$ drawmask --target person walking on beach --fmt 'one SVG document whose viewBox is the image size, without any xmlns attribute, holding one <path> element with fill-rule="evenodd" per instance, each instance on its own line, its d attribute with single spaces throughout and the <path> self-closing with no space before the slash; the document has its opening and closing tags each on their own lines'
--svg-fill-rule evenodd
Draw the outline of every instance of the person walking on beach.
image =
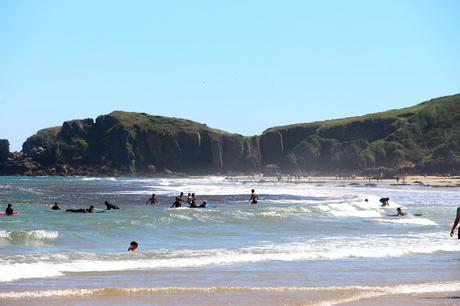
<svg viewBox="0 0 460 306">
<path fill-rule="evenodd" d="M 159 201 L 158 197 L 154 194 L 152 194 L 152 196 L 147 200 L 145 204 L 155 204 L 159 203 Z"/>
<path fill-rule="evenodd" d="M 456 216 L 453 226 L 451 230 L 450 234 L 451 238 L 454 234 L 454 232 L 457 226 L 460 221 L 460 207 L 457 208 Z M 458 239 L 460 239 L 460 229 L 458 232 Z"/>
<path fill-rule="evenodd" d="M 258 195 L 256 194 L 254 188 L 253 190 L 252 188 L 251 193 L 249 200 L 251 204 L 257 204 L 258 200 Z"/>
</svg>

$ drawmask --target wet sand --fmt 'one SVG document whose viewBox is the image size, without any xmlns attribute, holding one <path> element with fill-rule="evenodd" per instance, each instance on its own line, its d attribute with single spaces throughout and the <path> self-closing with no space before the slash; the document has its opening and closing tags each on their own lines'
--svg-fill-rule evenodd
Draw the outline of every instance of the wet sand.
<svg viewBox="0 0 460 306">
<path fill-rule="evenodd" d="M 439 293 L 416 293 L 394 294 L 383 291 L 379 291 L 377 287 L 362 290 L 354 288 L 323 287 L 316 290 L 311 288 L 293 287 L 289 288 L 281 287 L 276 288 L 250 287 L 229 287 L 225 288 L 158 288 L 142 289 L 138 288 L 132 292 L 120 291 L 108 288 L 90 293 L 91 289 L 85 289 L 78 291 L 59 292 L 59 296 L 52 296 L 56 293 L 52 291 L 44 292 L 37 292 L 37 297 L 29 297 L 0 300 L 2 304 L 14 306 L 25 305 L 96 305 L 100 306 L 117 305 L 251 305 L 320 305 L 324 306 L 329 305 L 440 305 L 458 305 L 460 301 L 460 291 L 451 291 Z"/>
</svg>

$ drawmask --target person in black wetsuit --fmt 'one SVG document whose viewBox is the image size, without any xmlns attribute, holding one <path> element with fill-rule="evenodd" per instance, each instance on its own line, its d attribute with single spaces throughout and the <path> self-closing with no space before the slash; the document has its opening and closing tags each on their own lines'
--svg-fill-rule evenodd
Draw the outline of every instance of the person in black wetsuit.
<svg viewBox="0 0 460 306">
<path fill-rule="evenodd" d="M 83 208 L 79 209 L 67 209 L 66 212 L 81 213 L 94 213 L 94 206 L 91 205 L 88 209 Z"/>
<path fill-rule="evenodd" d="M 177 197 L 176 196 L 175 201 L 171 207 L 172 208 L 178 208 L 182 206 L 182 204 L 179 197 Z"/>
<path fill-rule="evenodd" d="M 147 200 L 145 204 L 155 204 L 159 203 L 159 201 L 158 197 L 154 194 L 152 194 L 152 196 Z"/>
<path fill-rule="evenodd" d="M 54 210 L 61 210 L 61 209 L 58 203 L 56 202 L 55 201 L 52 207 L 51 205 L 51 209 Z"/>
<path fill-rule="evenodd" d="M 256 194 L 254 188 L 253 190 L 252 188 L 251 193 L 249 200 L 251 204 L 257 204 L 258 200 L 258 195 Z"/>
<path fill-rule="evenodd" d="M 382 204 L 381 207 L 389 206 L 389 198 L 382 198 L 379 200 Z"/>
<path fill-rule="evenodd" d="M 178 198 L 180 203 L 183 203 L 184 201 L 184 195 L 182 191 L 179 196 L 176 198 Z"/>
<path fill-rule="evenodd" d="M 403 212 L 402 213 L 402 209 L 398 207 L 397 210 L 397 214 L 393 215 L 388 215 L 391 216 L 397 217 L 401 216 L 405 216 L 407 214 Z"/>
<path fill-rule="evenodd" d="M 8 204 L 6 209 L 5 211 L 5 215 L 9 216 L 14 214 L 14 211 L 12 207 L 12 204 Z"/>
<path fill-rule="evenodd" d="M 455 230 L 457 226 L 460 221 L 460 207 L 457 208 L 456 217 L 454 223 L 451 230 L 450 234 L 451 238 L 454 234 Z M 458 239 L 460 239 L 460 230 L 458 230 Z"/>
<path fill-rule="evenodd" d="M 104 203 L 106 206 L 106 210 L 117 209 L 119 209 L 119 207 L 110 203 L 107 201 L 104 202 Z"/>
</svg>

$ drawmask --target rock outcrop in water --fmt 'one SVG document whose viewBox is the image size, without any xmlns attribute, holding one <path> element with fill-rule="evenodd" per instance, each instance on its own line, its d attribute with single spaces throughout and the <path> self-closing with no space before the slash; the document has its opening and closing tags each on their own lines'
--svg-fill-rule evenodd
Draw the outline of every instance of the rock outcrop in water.
<svg viewBox="0 0 460 306">
<path fill-rule="evenodd" d="M 326 174 L 372 170 L 384 168 L 399 171 L 414 171 L 430 173 L 460 173 L 460 94 L 436 99 L 407 108 L 357 117 L 270 128 L 260 136 L 246 137 L 210 128 L 203 124 L 181 119 L 153 116 L 141 113 L 115 112 L 92 119 L 66 121 L 62 126 L 44 129 L 27 139 L 20 153 L 9 153 L 8 142 L 0 141 L 0 175 L 56 175 L 147 175 L 181 173 L 192 174 L 207 174 L 248 173 L 268 169 L 285 172 L 316 172 Z"/>
</svg>

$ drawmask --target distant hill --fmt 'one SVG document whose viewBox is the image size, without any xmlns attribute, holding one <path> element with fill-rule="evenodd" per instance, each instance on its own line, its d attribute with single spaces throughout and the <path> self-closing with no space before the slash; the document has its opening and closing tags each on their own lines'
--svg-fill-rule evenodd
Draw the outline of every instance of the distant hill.
<svg viewBox="0 0 460 306">
<path fill-rule="evenodd" d="M 410 107 L 356 117 L 300 124 L 270 128 L 263 133 L 260 139 L 261 156 L 263 163 L 272 163 L 280 165 L 284 169 L 291 170 L 298 169 L 304 171 L 310 170 L 329 171 L 336 169 L 349 169 L 380 168 L 378 167 L 416 169 L 422 171 L 446 173 L 460 171 L 460 94 L 435 99 Z"/>
<path fill-rule="evenodd" d="M 355 117 L 268 128 L 261 136 L 247 137 L 210 128 L 205 125 L 188 120 L 117 111 L 97 118 L 67 121 L 61 126 L 41 130 L 26 140 L 22 152 L 8 153 L 8 141 L 0 141 L 0 174 L 55 175 L 147 175 L 181 173 L 190 174 L 206 174 L 251 173 L 268 169 L 280 169 L 283 173 L 314 172 L 328 174 L 386 170 L 434 173 L 460 173 L 460 94 L 430 100 L 412 107 Z"/>
</svg>

